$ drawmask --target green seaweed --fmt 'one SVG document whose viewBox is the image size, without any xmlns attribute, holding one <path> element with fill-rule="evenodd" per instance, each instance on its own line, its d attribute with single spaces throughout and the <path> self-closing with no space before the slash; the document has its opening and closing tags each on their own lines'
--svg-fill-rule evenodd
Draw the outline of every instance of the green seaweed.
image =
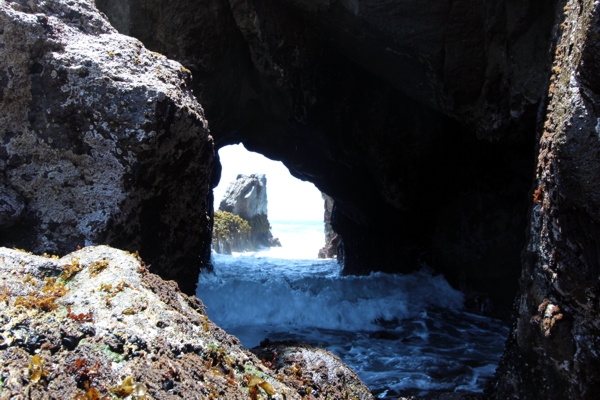
<svg viewBox="0 0 600 400">
<path fill-rule="evenodd" d="M 226 211 L 216 211 L 214 214 L 213 237 L 213 245 L 217 252 L 231 253 L 231 251 L 243 251 L 251 248 L 250 244 L 252 235 L 252 229 L 248 221 L 238 216 Z"/>
<path fill-rule="evenodd" d="M 249 362 L 244 363 L 244 371 L 246 374 L 256 376 L 264 380 L 270 379 L 269 375 L 268 375 L 256 368 L 256 366 Z"/>
<path fill-rule="evenodd" d="M 251 228 L 252 235 L 263 234 L 267 234 L 271 232 L 271 227 L 266 214 L 262 213 L 254 216 L 248 221 Z"/>
<path fill-rule="evenodd" d="M 238 216 L 226 211 L 215 211 L 214 216 L 213 238 L 216 238 L 220 240 L 235 239 L 248 239 L 252 233 L 252 229 L 248 221 Z"/>
<path fill-rule="evenodd" d="M 100 350 L 106 355 L 109 360 L 113 362 L 118 363 L 122 362 L 126 357 L 111 350 L 109 349 L 111 348 L 107 345 L 104 344 L 102 345 L 93 346 L 93 348 Z"/>
</svg>

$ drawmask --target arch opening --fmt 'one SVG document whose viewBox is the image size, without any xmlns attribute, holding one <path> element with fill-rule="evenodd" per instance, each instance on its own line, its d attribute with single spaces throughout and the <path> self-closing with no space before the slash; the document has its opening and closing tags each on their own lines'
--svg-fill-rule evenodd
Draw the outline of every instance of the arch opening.
<svg viewBox="0 0 600 400">
<path fill-rule="evenodd" d="M 219 184 L 213 190 L 215 212 L 229 211 L 242 216 L 257 213 L 265 213 L 271 228 L 273 239 L 278 242 L 269 248 L 270 254 L 277 253 L 277 257 L 307 259 L 316 258 L 319 250 L 324 245 L 323 223 L 324 207 L 321 192 L 311 183 L 294 178 L 281 162 L 271 160 L 260 154 L 246 150 L 242 144 L 224 146 L 218 151 L 221 168 Z M 248 188 L 237 189 L 243 176 L 247 177 L 264 175 L 264 180 L 255 184 L 244 183 Z M 262 193 L 259 200 L 257 192 L 264 189 L 266 193 Z M 220 252 L 216 247 L 213 239 L 213 250 Z"/>
<path fill-rule="evenodd" d="M 214 273 L 201 273 L 196 294 L 208 307 L 208 316 L 230 333 L 238 337 L 247 348 L 257 346 L 266 339 L 273 341 L 293 340 L 327 348 L 356 370 L 361 378 L 379 398 L 396 398 L 400 395 L 414 395 L 459 390 L 479 392 L 492 377 L 503 348 L 509 328 L 499 320 L 465 313 L 466 295 L 426 265 L 428 260 L 421 260 L 415 272 L 403 275 L 381 272 L 358 276 L 345 276 L 336 260 L 317 260 L 316 245 L 306 257 L 285 257 L 273 249 L 228 255 L 213 254 Z M 295 182 L 283 164 L 271 161 L 259 154 L 246 151 L 242 145 L 223 147 L 219 152 L 222 168 L 219 186 L 214 189 L 214 209 L 218 210 L 227 186 L 238 174 L 266 173 L 270 221 L 273 226 L 290 219 L 303 220 L 306 224 L 288 224 L 286 228 L 314 232 L 318 238 L 317 245 L 323 246 L 323 201 L 317 188 L 312 195 L 312 211 L 302 210 L 311 206 L 308 200 L 298 199 L 298 194 L 307 191 L 307 184 Z M 496 151 L 471 143 L 468 148 L 482 150 L 481 159 L 501 160 L 505 150 Z M 453 207 L 461 208 L 460 201 L 475 197 L 481 203 L 489 194 L 478 195 L 465 187 Z M 283 249 L 290 244 L 282 237 Z M 281 231 L 274 230 L 277 237 Z M 488 173 L 494 175 L 493 168 Z"/>
</svg>

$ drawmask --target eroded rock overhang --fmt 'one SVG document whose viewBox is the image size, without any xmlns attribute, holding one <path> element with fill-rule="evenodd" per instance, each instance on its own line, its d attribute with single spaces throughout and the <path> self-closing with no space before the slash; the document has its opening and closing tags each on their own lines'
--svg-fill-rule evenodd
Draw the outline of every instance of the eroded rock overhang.
<svg viewBox="0 0 600 400">
<path fill-rule="evenodd" d="M 402 273 L 425 263 L 445 274 L 452 283 L 472 295 L 472 306 L 483 312 L 488 303 L 508 307 L 517 289 L 521 251 L 527 242 L 521 277 L 519 315 L 496 384 L 497 397 L 591 398 L 599 389 L 597 346 L 598 340 L 597 181 L 597 69 L 598 7 L 593 1 L 443 1 L 360 1 L 318 2 L 261 0 L 117 1 L 98 0 L 98 4 L 122 33 L 139 38 L 144 45 L 184 64 L 195 76 L 192 88 L 205 108 L 217 148 L 238 142 L 271 158 L 283 161 L 295 176 L 311 181 L 336 201 L 331 222 L 343 239 L 345 273 L 366 273 L 374 269 Z M 18 117 L 1 120 L 18 126 L 4 129 L 2 208 L 3 243 L 45 243 L 51 233 L 72 242 L 110 240 L 120 246 L 136 245 L 153 257 L 185 261 L 162 273 L 190 283 L 196 272 L 185 257 L 207 249 L 212 201 L 208 184 L 218 182 L 218 171 L 209 178 L 212 146 L 185 143 L 191 158 L 201 155 L 197 170 L 157 169 L 166 160 L 180 160 L 184 166 L 196 165 L 176 153 L 140 158 L 141 171 L 126 169 L 149 197 L 131 207 L 118 202 L 122 192 L 114 192 L 120 219 L 124 210 L 147 210 L 126 214 L 125 229 L 73 227 L 79 216 L 57 225 L 35 213 L 36 198 L 55 194 L 24 189 L 40 179 L 42 168 L 22 174 L 37 157 L 11 147 L 31 137 L 61 160 L 71 153 L 57 151 L 63 136 L 40 137 L 38 123 L 56 124 L 29 103 L 29 95 L 60 92 L 64 73 L 48 66 L 61 57 L 74 31 L 96 39 L 107 35 L 141 50 L 137 42 L 118 35 L 86 2 L 73 3 L 74 12 L 57 0 L 36 8 L 21 0 L 2 4 L 2 43 L 7 55 L 15 43 L 26 43 L 23 53 L 2 59 L 0 84 L 4 107 L 13 107 Z M 190 102 L 184 117 L 207 144 L 209 139 L 198 103 L 181 87 L 185 70 L 160 57 L 153 61 L 148 54 L 148 67 L 164 68 L 177 77 L 174 96 L 165 96 L 174 108 L 150 110 L 157 116 L 149 125 L 175 120 L 170 113 L 185 99 Z M 190 232 L 160 216 L 167 205 L 198 231 Z M 101 67 L 129 59 L 107 49 Z M 25 88 L 25 96 L 7 103 L 13 87 Z M 169 203 L 179 188 L 195 197 Z M 44 239 L 24 228 L 28 222 L 43 229 Z M 73 166 L 97 162 L 91 151 Z M 77 78 L 65 63 L 66 76 L 93 82 L 94 74 Z M 147 184 L 155 178 L 178 184 L 155 187 Z M 64 142 L 76 149 L 86 143 L 75 133 L 76 142 Z M 101 143 L 115 127 L 104 131 L 95 127 Z M 54 69 L 61 87 L 49 81 Z M 77 189 L 86 173 L 73 178 Z M 11 25 L 17 12 L 23 25 Z M 541 155 L 535 170 L 537 141 Z M 526 239 L 527 211 L 532 215 Z M 5 40 L 15 34 L 25 41 Z"/>
<path fill-rule="evenodd" d="M 525 243 L 526 220 L 534 165 L 535 121 L 544 95 L 549 67 L 550 34 L 555 15 L 553 3 L 541 2 L 416 1 L 391 2 L 371 1 L 316 2 L 260 0 L 161 1 L 121 2 L 98 0 L 97 4 L 122 32 L 138 38 L 147 46 L 183 63 L 194 74 L 193 89 L 206 111 L 217 148 L 242 141 L 248 149 L 284 162 L 294 176 L 311 182 L 336 200 L 331 223 L 343 239 L 344 273 L 361 274 L 371 271 L 406 272 L 426 263 L 446 275 L 453 284 L 470 294 L 470 308 L 506 316 L 517 290 L 521 251 Z"/>
</svg>

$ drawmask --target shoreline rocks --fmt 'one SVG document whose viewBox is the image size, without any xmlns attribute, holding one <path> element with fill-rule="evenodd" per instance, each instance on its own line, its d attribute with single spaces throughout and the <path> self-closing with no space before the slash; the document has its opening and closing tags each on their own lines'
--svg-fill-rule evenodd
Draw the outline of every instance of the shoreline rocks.
<svg viewBox="0 0 600 400">
<path fill-rule="evenodd" d="M 313 398 L 339 399 L 350 398 L 361 400 L 370 400 L 375 398 L 370 391 L 363 385 L 356 373 L 347 367 L 339 358 L 329 351 L 293 341 L 275 342 L 265 340 L 257 347 L 249 350 L 271 368 L 285 377 L 284 383 L 297 389 L 304 396 L 313 396 Z"/>
<path fill-rule="evenodd" d="M 2 376 L 1 399 L 7 399 L 26 394 L 33 399 L 99 398 L 103 396 L 122 398 L 135 394 L 140 398 L 152 399 L 197 398 L 253 398 L 262 398 L 293 399 L 305 398 L 307 385 L 293 385 L 297 378 L 293 372 L 272 369 L 253 354 L 243 348 L 238 340 L 212 323 L 205 314 L 205 308 L 198 298 L 181 293 L 174 282 L 165 281 L 148 271 L 138 255 L 105 246 L 88 247 L 59 258 L 55 256 L 38 256 L 18 250 L 0 248 L 0 372 Z M 340 387 L 353 397 L 370 398 L 368 389 L 356 379 Z M 305 353 L 311 355 L 311 364 L 301 366 L 307 371 L 332 357 L 319 350 L 306 347 Z M 357 375 L 341 363 L 337 366 L 345 374 Z M 327 390 L 315 385 L 322 393 L 311 398 L 323 398 Z"/>
<path fill-rule="evenodd" d="M 338 250 L 338 246 L 341 246 L 341 238 L 333 229 L 331 222 L 331 218 L 335 201 L 332 197 L 331 197 L 322 192 L 322 197 L 324 201 L 324 224 L 325 242 L 325 246 L 318 251 L 318 258 L 337 258 Z"/>
<path fill-rule="evenodd" d="M 591 1 L 430 1 L 382 2 L 369 0 L 354 3 L 256 0 L 213 1 L 201 8 L 196 1 L 147 0 L 142 7 L 131 0 L 98 0 L 119 28 L 191 68 L 198 80 L 191 84 L 187 68 L 143 47 L 139 41 L 117 34 L 91 0 L 1 1 L 0 5 L 0 243 L 64 254 L 81 245 L 105 242 L 141 252 L 157 273 L 177 279 L 185 293 L 193 292 L 199 268 L 207 266 L 211 231 L 210 176 L 213 149 L 202 109 L 188 88 L 194 86 L 207 110 L 218 146 L 242 141 L 248 148 L 284 162 L 293 175 L 312 182 L 337 199 L 332 224 L 343 239 L 344 273 L 407 272 L 424 262 L 466 291 L 486 294 L 502 316 L 519 290 L 516 320 L 499 373 L 495 397 L 592 398 L 600 389 L 598 342 L 599 201 L 598 136 L 599 5 Z M 35 360 L 10 347 L 17 387 L 24 382 L 22 370 L 44 377 L 44 365 L 53 365 L 52 353 Z M 50 307 L 63 290 L 38 279 L 34 282 L 45 297 L 21 300 L 22 304 Z M 72 347 L 74 338 L 89 341 L 92 331 L 48 332 L 50 345 Z M 67 312 L 85 323 L 89 312 L 84 308 Z M 96 376 L 82 363 L 78 376 Z M 533 163 L 537 165 L 531 196 Z"/>
</svg>

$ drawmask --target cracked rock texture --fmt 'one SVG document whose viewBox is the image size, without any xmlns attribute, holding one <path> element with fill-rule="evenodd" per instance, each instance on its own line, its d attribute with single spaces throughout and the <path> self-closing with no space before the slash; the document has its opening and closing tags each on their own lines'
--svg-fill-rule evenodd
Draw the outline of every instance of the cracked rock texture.
<svg viewBox="0 0 600 400">
<path fill-rule="evenodd" d="M 307 376 L 321 370 L 323 364 L 335 366 L 335 373 L 324 379 L 302 380 L 303 373 L 270 369 L 253 354 L 243 349 L 238 340 L 213 324 L 204 313 L 204 306 L 198 298 L 181 293 L 175 283 L 166 281 L 147 271 L 139 256 L 106 246 L 85 248 L 62 257 L 40 257 L 16 250 L 0 248 L 0 372 L 2 376 L 0 399 L 18 398 L 26 394 L 29 399 L 101 398 L 129 398 L 134 390 L 146 390 L 146 399 L 241 399 L 260 398 L 285 399 L 372 398 L 367 388 L 356 378 L 356 374 L 327 351 L 307 347 L 303 349 L 304 360 L 290 361 L 289 368 L 301 368 Z M 340 383 L 338 376 L 349 377 Z M 36 353 L 41 360 L 34 360 Z"/>
<path fill-rule="evenodd" d="M 97 10 L 92 1 L 49 1 L 2 1 L 0 7 L 0 239 L 3 245 L 21 247 L 37 252 L 65 254 L 78 246 L 107 243 L 142 253 L 152 269 L 164 277 L 177 279 L 184 291 L 192 293 L 199 268 L 208 261 L 210 241 L 210 209 L 205 202 L 209 192 L 213 145 L 202 108 L 188 89 L 191 74 L 179 64 L 147 49 L 138 40 L 119 34 Z"/>
</svg>

